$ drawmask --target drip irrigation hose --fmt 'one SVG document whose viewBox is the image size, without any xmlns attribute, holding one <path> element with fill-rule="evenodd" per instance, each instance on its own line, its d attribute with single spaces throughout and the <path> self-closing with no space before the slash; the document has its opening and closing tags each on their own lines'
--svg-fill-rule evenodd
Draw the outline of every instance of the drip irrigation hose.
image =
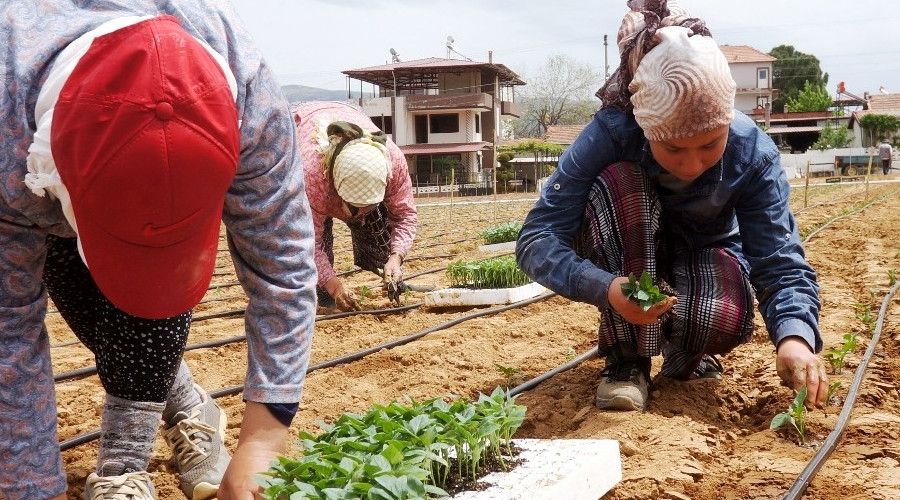
<svg viewBox="0 0 900 500">
<path fill-rule="evenodd" d="M 900 188 L 875 199 L 858 208 L 844 214 L 840 214 L 829 219 L 819 227 L 813 231 L 802 240 L 800 244 L 806 244 L 814 236 L 834 222 L 858 213 L 872 205 L 885 199 L 899 192 L 900 192 Z"/>
<path fill-rule="evenodd" d="M 310 366 L 307 370 L 307 374 L 314 371 L 345 364 L 361 359 L 371 354 L 409 343 L 431 333 L 449 328 L 472 319 L 495 314 L 522 307 L 554 297 L 557 293 L 547 292 L 537 297 L 506 305 L 469 313 L 439 325 L 431 327 L 413 334 L 369 348 Z M 63 451 L 93 441 L 100 437 L 100 431 L 92 431 L 61 442 L 59 448 Z M 212 398 L 216 399 L 227 396 L 238 394 L 243 390 L 244 385 L 239 385 L 225 388 L 208 393 Z"/>
<path fill-rule="evenodd" d="M 829 434 L 822 446 L 817 452 L 788 491 L 783 498 L 787 500 L 793 500 L 801 497 L 821 467 L 837 446 L 848 422 L 870 359 L 880 339 L 886 313 L 892 299 L 900 287 L 899 281 L 890 290 L 882 302 L 874 333 L 866 351 L 856 370 L 854 377 L 835 427 Z"/>
<path fill-rule="evenodd" d="M 316 322 L 321 321 L 337 319 L 359 315 L 386 315 L 390 314 L 401 313 L 421 307 L 425 304 L 421 302 L 404 306 L 390 308 L 358 311 L 352 311 L 316 316 Z M 186 346 L 184 352 L 207 348 L 219 347 L 230 344 L 240 342 L 246 339 L 246 335 L 241 335 L 222 339 L 218 339 Z M 95 374 L 97 370 L 96 366 L 90 366 L 62 373 L 53 377 L 56 383 L 71 379 Z M 234 313 L 234 310 L 227 313 Z"/>
<path fill-rule="evenodd" d="M 531 389 L 535 387 L 544 381 L 566 371 L 574 368 L 586 361 L 597 356 L 597 348 L 595 347 L 568 362 L 542 374 L 515 387 L 508 392 L 510 396 L 514 396 Z"/>
</svg>

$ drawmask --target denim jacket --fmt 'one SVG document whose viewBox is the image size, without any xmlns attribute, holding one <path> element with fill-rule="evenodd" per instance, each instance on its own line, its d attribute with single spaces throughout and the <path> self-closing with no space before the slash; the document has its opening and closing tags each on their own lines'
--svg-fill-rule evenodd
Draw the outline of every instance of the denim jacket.
<svg viewBox="0 0 900 500">
<path fill-rule="evenodd" d="M 750 281 L 756 291 L 759 307 L 771 339 L 776 345 L 787 336 L 800 336 L 817 352 L 821 350 L 822 342 L 818 330 L 819 299 L 815 273 L 806 261 L 795 221 L 788 206 L 789 186 L 775 145 L 748 117 L 737 111 L 730 127 L 727 146 L 719 164 L 704 173 L 686 188 L 677 192 L 659 190 L 660 201 L 675 241 L 669 242 L 685 250 L 722 246 L 735 253 L 749 271 Z M 606 166 L 622 161 L 636 162 L 653 178 L 660 174 L 661 168 L 651 155 L 648 143 L 632 115 L 612 107 L 600 111 L 561 157 L 558 167 L 545 186 L 540 199 L 527 217 L 518 239 L 517 259 L 521 268 L 538 282 L 570 299 L 594 304 L 602 310 L 608 307 L 607 292 L 615 275 L 576 255 L 571 244 L 581 226 L 591 185 Z"/>
</svg>

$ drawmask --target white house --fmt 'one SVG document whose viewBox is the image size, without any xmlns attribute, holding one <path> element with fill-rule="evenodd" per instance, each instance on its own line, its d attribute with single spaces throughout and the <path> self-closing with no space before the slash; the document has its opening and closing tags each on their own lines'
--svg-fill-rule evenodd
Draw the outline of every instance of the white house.
<svg viewBox="0 0 900 500">
<path fill-rule="evenodd" d="M 900 119 L 900 93 L 890 93 L 888 94 L 875 94 L 867 95 L 866 109 L 852 113 L 848 127 L 852 129 L 853 147 L 865 147 L 872 146 L 874 141 L 878 141 L 879 137 L 872 137 L 862 129 L 858 120 L 868 114 L 877 114 L 894 116 Z M 894 139 L 896 139 L 899 134 L 895 134 Z"/>
<path fill-rule="evenodd" d="M 726 58 L 737 87 L 735 101 L 735 108 L 749 114 L 756 109 L 764 109 L 771 104 L 776 95 L 776 90 L 772 88 L 772 66 L 776 58 L 746 45 L 719 45 Z"/>
<path fill-rule="evenodd" d="M 489 187 L 501 123 L 501 116 L 520 116 L 514 101 L 514 87 L 525 84 L 517 74 L 502 64 L 442 58 L 423 59 L 343 71 L 351 78 L 377 86 L 376 97 L 360 98 L 360 104 L 368 116 L 397 144 L 407 157 L 414 186 L 419 193 L 426 193 L 448 184 L 453 176 L 456 183 L 485 189 Z"/>
</svg>

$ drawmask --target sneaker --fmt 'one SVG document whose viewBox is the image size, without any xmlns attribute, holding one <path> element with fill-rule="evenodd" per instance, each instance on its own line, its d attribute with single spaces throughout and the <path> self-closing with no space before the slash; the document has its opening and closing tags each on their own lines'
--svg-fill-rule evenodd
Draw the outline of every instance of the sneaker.
<svg viewBox="0 0 900 500">
<path fill-rule="evenodd" d="M 203 389 L 195 384 L 195 389 L 201 396 L 202 402 L 187 413 L 179 412 L 168 422 L 163 432 L 164 438 L 173 451 L 175 465 L 180 477 L 180 488 L 190 500 L 199 500 L 214 499 L 230 460 L 230 456 L 224 445 L 226 422 L 225 414 L 208 395 Z"/>
<path fill-rule="evenodd" d="M 648 397 L 650 362 L 648 357 L 627 358 L 615 349 L 606 359 L 606 367 L 603 372 L 596 393 L 596 406 L 601 409 L 612 410 L 644 410 Z"/>
<path fill-rule="evenodd" d="M 700 362 L 691 374 L 690 379 L 694 380 L 698 379 L 717 380 L 722 380 L 723 367 L 720 361 L 715 356 L 707 354 L 704 354 Z"/>
<path fill-rule="evenodd" d="M 100 474 L 95 472 L 90 474 L 87 479 L 83 499 L 88 500 L 157 500 L 157 495 L 149 473 L 145 471 L 137 471 L 126 467 L 123 463 L 115 461 L 108 461 L 101 466 Z"/>
</svg>

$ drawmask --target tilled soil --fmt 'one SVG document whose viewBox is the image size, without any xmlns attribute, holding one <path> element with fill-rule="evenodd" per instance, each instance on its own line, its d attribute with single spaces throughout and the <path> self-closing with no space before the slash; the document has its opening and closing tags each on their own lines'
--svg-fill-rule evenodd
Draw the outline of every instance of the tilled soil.
<svg viewBox="0 0 900 500">
<path fill-rule="evenodd" d="M 792 391 L 780 385 L 774 370 L 774 352 L 758 317 L 755 339 L 723 359 L 726 369 L 723 381 L 682 383 L 655 379 L 650 406 L 646 412 L 604 413 L 593 408 L 593 394 L 603 363 L 597 359 L 556 377 L 520 397 L 530 409 L 520 437 L 611 438 L 621 440 L 625 470 L 625 480 L 610 494 L 610 498 L 772 498 L 784 493 L 815 451 L 799 445 L 791 435 L 768 430 L 769 419 L 789 404 Z M 426 336 L 410 344 L 374 354 L 353 363 L 309 373 L 294 430 L 314 431 L 319 421 L 330 421 L 344 411 L 362 411 L 374 402 L 455 395 L 471 397 L 499 386 L 512 386 L 556 366 L 595 345 L 597 309 L 556 297 L 521 308 L 470 321 Z M 818 271 L 822 292 L 822 330 L 827 348 L 838 345 L 844 332 L 858 333 L 861 345 L 839 379 L 844 381 L 843 396 L 870 335 L 855 317 L 854 303 L 867 302 L 877 311 L 869 290 L 878 298 L 887 290 L 887 269 L 900 269 L 900 241 L 894 236 L 900 224 L 900 195 L 895 194 L 820 233 L 806 245 L 809 260 Z M 894 301 L 854 415 L 839 449 L 826 464 L 806 495 L 811 498 L 900 498 L 900 446 L 900 396 L 894 382 L 900 374 L 900 312 Z M 421 207 L 419 237 L 405 269 L 407 274 L 445 266 L 457 257 L 477 258 L 478 232 L 496 223 L 522 219 L 532 203 L 508 196 L 498 205 L 465 205 Z M 359 316 L 317 323 L 311 363 L 317 363 L 422 330 L 462 315 L 472 310 L 431 311 L 420 309 L 389 316 Z M 95 376 L 57 384 L 60 440 L 99 428 L 99 411 L 104 396 Z M 240 343 L 185 353 L 197 380 L 209 391 L 242 383 L 246 362 L 246 345 Z M 809 191 L 808 208 L 803 209 L 802 188 L 792 195 L 800 229 L 823 222 L 863 199 L 862 186 L 817 186 Z M 85 478 L 95 465 L 96 442 L 64 452 L 71 498 L 79 498 Z M 242 317 L 195 322 L 188 344 L 243 334 Z M 212 288 L 194 316 L 243 308 L 246 301 L 239 286 Z M 168 451 L 160 439 L 151 468 L 161 499 L 183 499 L 167 460 Z M 53 349 L 55 373 L 94 364 L 90 352 L 78 344 Z M 360 271 L 346 277 L 353 287 L 368 287 L 376 292 L 364 304 L 372 308 L 388 307 L 374 275 Z M 219 400 L 229 416 L 228 446 L 236 445 L 243 405 L 239 395 Z M 812 411 L 809 427 L 820 442 L 834 425 L 840 407 Z M 352 270 L 347 232 L 336 223 L 336 270 Z M 58 315 L 50 314 L 47 322 L 54 345 L 74 339 Z M 236 282 L 226 250 L 222 252 L 214 284 L 228 285 Z M 410 280 L 418 284 L 447 285 L 442 273 L 434 273 Z M 869 198 L 893 192 L 895 186 L 871 186 Z M 518 368 L 518 374 L 508 380 L 497 366 Z M 403 298 L 411 304 L 422 300 L 419 293 Z"/>
</svg>

